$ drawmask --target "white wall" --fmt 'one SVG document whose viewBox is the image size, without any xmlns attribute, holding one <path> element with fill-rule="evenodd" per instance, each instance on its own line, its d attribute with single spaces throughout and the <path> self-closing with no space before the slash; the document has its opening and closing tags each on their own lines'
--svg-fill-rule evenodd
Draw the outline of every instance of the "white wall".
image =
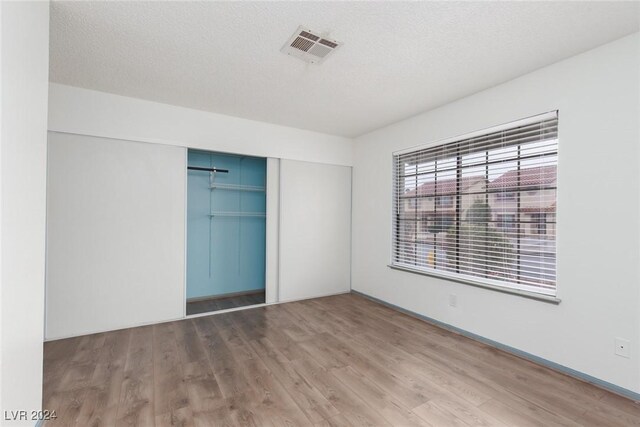
<svg viewBox="0 0 640 427">
<path fill-rule="evenodd" d="M 639 245 L 639 148 L 640 36 L 635 34 L 453 103 L 357 138 L 354 157 L 353 240 L 353 289 L 402 307 L 585 373 L 635 392 L 640 392 L 640 366 L 638 349 L 640 344 Z M 555 109 L 559 109 L 558 248 L 558 294 L 563 303 L 556 305 L 428 277 L 390 269 L 391 203 L 391 157 L 393 151 L 493 126 Z M 632 359 L 614 355 L 614 337 L 632 339 Z M 458 307 L 448 307 L 448 294 L 457 294 Z"/>
<path fill-rule="evenodd" d="M 208 150 L 257 156 L 302 160 L 351 166 L 353 141 L 349 138 L 335 136 L 180 107 L 57 84 L 50 84 L 49 130 L 54 131 L 174 145 Z"/>
<path fill-rule="evenodd" d="M 47 248 L 46 339 L 53 339 L 103 331 L 184 317 L 184 287 L 186 150 L 180 147 L 108 139 L 66 134 L 53 133 L 49 135 L 47 198 Z"/>
<path fill-rule="evenodd" d="M 279 295 L 280 301 L 285 301 L 333 294 L 350 291 L 351 189 L 351 167 L 283 160 L 280 166 L 280 270 Z"/>
<path fill-rule="evenodd" d="M 42 345 L 43 339 L 45 235 L 46 143 L 48 70 L 49 2 L 0 2 L 1 105 L 0 122 L 0 191 L 1 195 L 0 220 L 1 242 L 0 273 L 0 413 L 4 419 L 4 411 L 35 410 L 41 408 L 42 390 Z M 33 420 L 14 424 L 34 425 Z M 14 425 L 8 421 L 2 421 L 2 425 Z"/>
</svg>

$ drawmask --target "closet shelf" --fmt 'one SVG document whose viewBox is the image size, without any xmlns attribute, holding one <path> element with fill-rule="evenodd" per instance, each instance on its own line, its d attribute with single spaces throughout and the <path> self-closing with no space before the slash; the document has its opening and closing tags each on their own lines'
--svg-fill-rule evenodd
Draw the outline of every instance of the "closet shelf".
<svg viewBox="0 0 640 427">
<path fill-rule="evenodd" d="M 266 217 L 266 213 L 262 212 L 212 212 L 208 215 L 211 217 L 259 217 L 264 218 Z"/>
<path fill-rule="evenodd" d="M 229 190 L 248 191 L 261 192 L 265 192 L 265 187 L 245 185 L 229 184 L 213 184 L 209 187 L 212 191 L 214 189 Z"/>
</svg>

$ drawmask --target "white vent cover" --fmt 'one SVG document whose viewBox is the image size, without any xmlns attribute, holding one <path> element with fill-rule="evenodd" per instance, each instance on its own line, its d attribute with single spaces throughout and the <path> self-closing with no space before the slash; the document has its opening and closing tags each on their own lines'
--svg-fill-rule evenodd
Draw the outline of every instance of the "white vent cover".
<svg viewBox="0 0 640 427">
<path fill-rule="evenodd" d="M 283 46 L 281 52 L 300 59 L 310 63 L 320 63 L 326 59 L 329 55 L 341 45 L 341 43 L 323 36 L 302 26 L 300 26 Z"/>
</svg>

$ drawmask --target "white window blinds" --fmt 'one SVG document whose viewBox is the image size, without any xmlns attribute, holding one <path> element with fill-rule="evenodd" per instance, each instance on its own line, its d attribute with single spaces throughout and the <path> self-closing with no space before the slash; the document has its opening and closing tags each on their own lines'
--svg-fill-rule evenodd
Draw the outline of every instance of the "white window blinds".
<svg viewBox="0 0 640 427">
<path fill-rule="evenodd" d="M 431 146 L 394 153 L 394 197 L 392 265 L 455 279 L 549 295 L 556 295 L 556 208 L 558 143 L 557 136 L 557 112 L 552 112 Z"/>
</svg>

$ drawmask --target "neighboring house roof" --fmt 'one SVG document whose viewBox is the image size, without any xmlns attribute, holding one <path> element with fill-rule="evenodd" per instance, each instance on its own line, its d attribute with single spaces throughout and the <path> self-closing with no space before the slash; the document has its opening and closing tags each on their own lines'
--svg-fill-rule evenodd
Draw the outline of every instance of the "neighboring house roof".
<svg viewBox="0 0 640 427">
<path fill-rule="evenodd" d="M 551 204 L 546 206 L 541 202 L 540 201 L 540 206 L 534 206 L 522 207 L 520 210 L 525 213 L 554 213 L 556 210 L 556 203 L 555 201 Z"/>
<path fill-rule="evenodd" d="M 555 188 L 557 177 L 557 166 L 553 165 L 543 166 L 524 168 L 519 171 L 513 170 L 506 173 L 489 183 L 489 189 L 496 191 L 513 191 L 519 188 L 527 190 L 536 189 Z M 556 203 L 555 198 L 541 197 L 543 198 L 529 198 L 526 203 L 519 208 L 520 212 L 532 214 L 537 213 L 552 213 L 556 211 Z M 514 202 L 496 199 L 492 204 L 497 213 L 509 211 L 515 211 Z"/>
<path fill-rule="evenodd" d="M 425 183 L 420 185 L 416 189 L 405 192 L 401 197 L 403 198 L 414 197 L 432 196 L 437 195 L 456 195 L 456 186 L 457 178 L 451 178 L 449 179 L 439 180 Z M 465 191 L 477 183 L 486 181 L 484 176 L 473 176 L 471 177 L 466 177 L 461 179 L 461 191 Z"/>
<path fill-rule="evenodd" d="M 514 190 L 518 188 L 539 187 L 552 186 L 556 183 L 557 177 L 557 166 L 553 165 L 543 166 L 524 168 L 507 172 L 489 183 L 489 189 L 494 190 Z"/>
</svg>

